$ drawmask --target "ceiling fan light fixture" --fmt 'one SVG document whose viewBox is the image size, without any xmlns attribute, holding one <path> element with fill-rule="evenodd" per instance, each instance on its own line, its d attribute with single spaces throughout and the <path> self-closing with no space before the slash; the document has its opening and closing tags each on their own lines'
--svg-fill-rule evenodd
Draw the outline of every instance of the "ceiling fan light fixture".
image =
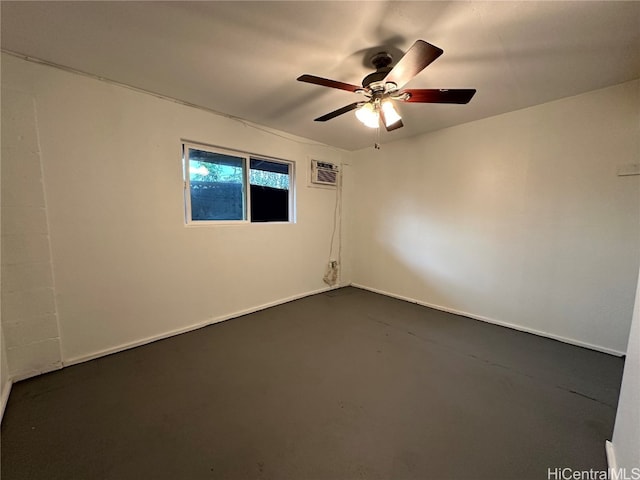
<svg viewBox="0 0 640 480">
<path fill-rule="evenodd" d="M 372 103 L 366 103 L 359 108 L 355 112 L 356 117 L 366 126 L 370 128 L 377 128 L 379 125 L 379 114 Z"/>
<path fill-rule="evenodd" d="M 381 107 L 383 111 L 385 123 L 386 127 L 390 127 L 395 124 L 401 121 L 401 117 L 395 108 L 391 100 L 387 99 L 381 103 Z"/>
</svg>

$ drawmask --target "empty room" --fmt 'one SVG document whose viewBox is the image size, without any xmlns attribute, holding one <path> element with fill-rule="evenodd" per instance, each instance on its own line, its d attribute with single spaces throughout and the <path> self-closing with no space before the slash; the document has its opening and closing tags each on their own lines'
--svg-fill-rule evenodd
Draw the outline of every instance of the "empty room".
<svg viewBox="0 0 640 480">
<path fill-rule="evenodd" d="M 445 1 L 167 1 L 1 1 L 1 415 L 0 456 L 2 479 L 217 479 L 419 480 L 640 479 L 640 1 Z"/>
</svg>

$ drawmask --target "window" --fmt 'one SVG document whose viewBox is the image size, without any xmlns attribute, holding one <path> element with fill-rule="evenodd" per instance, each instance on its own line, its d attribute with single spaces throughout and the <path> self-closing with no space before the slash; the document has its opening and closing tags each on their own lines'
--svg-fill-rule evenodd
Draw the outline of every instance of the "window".
<svg viewBox="0 0 640 480">
<path fill-rule="evenodd" d="M 288 162 L 220 149 L 188 144 L 183 144 L 183 157 L 185 188 L 186 223 L 217 222 L 292 222 L 293 199 L 291 194 L 292 164 Z"/>
</svg>

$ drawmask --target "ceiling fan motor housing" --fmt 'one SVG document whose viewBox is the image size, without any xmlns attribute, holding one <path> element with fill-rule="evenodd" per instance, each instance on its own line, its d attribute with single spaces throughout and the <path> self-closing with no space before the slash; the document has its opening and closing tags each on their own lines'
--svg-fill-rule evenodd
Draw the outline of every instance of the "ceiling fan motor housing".
<svg viewBox="0 0 640 480">
<path fill-rule="evenodd" d="M 380 52 L 371 57 L 371 63 L 376 69 L 376 71 L 368 75 L 363 79 L 362 84 L 363 87 L 369 87 L 373 83 L 382 81 L 392 69 L 391 65 L 392 59 L 391 55 L 386 52 Z"/>
</svg>

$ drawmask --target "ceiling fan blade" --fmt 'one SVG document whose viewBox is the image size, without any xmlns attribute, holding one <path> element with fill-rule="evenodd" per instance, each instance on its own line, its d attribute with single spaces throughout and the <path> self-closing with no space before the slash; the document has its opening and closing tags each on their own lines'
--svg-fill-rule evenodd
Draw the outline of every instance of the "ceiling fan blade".
<svg viewBox="0 0 640 480">
<path fill-rule="evenodd" d="M 402 121 L 403 120 L 399 119 L 394 123 L 388 126 L 386 121 L 385 114 L 383 109 L 380 109 L 379 112 L 380 117 L 385 128 L 388 132 L 395 130 L 404 126 Z"/>
<path fill-rule="evenodd" d="M 393 68 L 385 78 L 385 82 L 392 82 L 396 84 L 398 89 L 402 88 L 409 81 L 442 54 L 443 50 L 422 40 L 417 40 L 413 45 Z"/>
<path fill-rule="evenodd" d="M 427 103 L 440 103 L 461 104 L 465 104 L 469 102 L 476 92 L 476 89 L 406 89 L 398 94 L 401 95 L 407 93 L 411 95 L 404 102 Z"/>
<path fill-rule="evenodd" d="M 326 114 L 313 120 L 315 121 L 323 122 L 331 119 L 348 112 L 354 110 L 360 106 L 363 102 L 356 102 Z"/>
<path fill-rule="evenodd" d="M 304 74 L 297 78 L 298 81 L 315 84 L 317 85 L 339 89 L 348 91 L 353 92 L 362 88 L 358 86 L 346 83 L 315 76 L 307 74 Z"/>
</svg>

